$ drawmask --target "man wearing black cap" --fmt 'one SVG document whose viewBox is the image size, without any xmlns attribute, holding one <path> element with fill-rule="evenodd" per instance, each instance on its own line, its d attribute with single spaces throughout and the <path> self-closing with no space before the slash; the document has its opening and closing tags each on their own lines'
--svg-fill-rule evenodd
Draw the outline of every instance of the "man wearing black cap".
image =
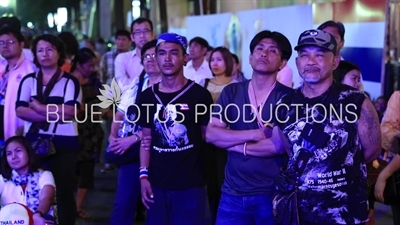
<svg viewBox="0 0 400 225">
<path fill-rule="evenodd" d="M 292 93 L 285 96 L 278 103 L 277 117 L 278 125 L 290 142 L 288 170 L 293 172 L 297 190 L 298 207 L 301 224 L 313 225 L 318 224 L 364 224 L 368 219 L 368 208 L 365 163 L 373 160 L 379 156 L 381 139 L 378 116 L 370 100 L 361 92 L 345 85 L 334 82 L 332 71 L 338 66 L 337 45 L 334 37 L 327 32 L 320 30 L 307 30 L 301 34 L 295 49 L 298 53 L 296 63 L 299 74 L 303 79 L 303 85 Z"/>
<path fill-rule="evenodd" d="M 225 180 L 222 187 L 222 194 L 217 216 L 216 224 L 259 224 L 265 225 L 274 224 L 272 220 L 272 195 L 275 191 L 274 180 L 279 173 L 284 159 L 284 152 L 280 145 L 280 141 L 276 134 L 277 127 L 272 128 L 275 114 L 272 109 L 277 101 L 285 94 L 293 90 L 276 81 L 277 72 L 284 67 L 292 54 L 292 48 L 288 39 L 280 33 L 265 30 L 259 33 L 253 38 L 250 44 L 250 63 L 253 69 L 252 80 L 229 85 L 223 89 L 212 114 L 213 118 L 208 125 L 206 133 L 206 140 L 212 144 L 228 151 L 228 159 L 225 171 Z"/>
<path fill-rule="evenodd" d="M 151 137 L 151 148 L 147 149 L 142 145 L 140 152 L 140 175 L 143 203 L 148 207 L 147 220 L 147 225 L 172 224 L 205 224 L 205 208 L 206 198 L 204 174 L 204 133 L 210 117 L 208 110 L 213 101 L 210 93 L 205 89 L 193 81 L 186 79 L 183 74 L 183 68 L 189 58 L 186 52 L 187 46 L 187 41 L 185 37 L 172 33 L 166 33 L 159 36 L 156 47 L 156 61 L 162 73 L 162 81 L 143 92 L 137 101 L 140 111 L 138 124 L 142 129 L 143 138 Z"/>
</svg>

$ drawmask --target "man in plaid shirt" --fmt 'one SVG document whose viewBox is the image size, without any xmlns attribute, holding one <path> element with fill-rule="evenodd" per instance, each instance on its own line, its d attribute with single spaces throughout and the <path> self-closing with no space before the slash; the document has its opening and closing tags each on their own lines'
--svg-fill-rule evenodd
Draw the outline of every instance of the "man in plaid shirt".
<svg viewBox="0 0 400 225">
<path fill-rule="evenodd" d="M 116 47 L 116 49 L 109 51 L 102 56 L 101 63 L 101 79 L 102 83 L 110 85 L 112 80 L 114 77 L 114 71 L 115 73 L 114 65 L 114 61 L 117 56 L 119 53 L 128 52 L 130 49 L 132 43 L 130 37 L 130 33 L 126 30 L 118 30 L 115 35 L 115 39 L 114 43 Z"/>
</svg>

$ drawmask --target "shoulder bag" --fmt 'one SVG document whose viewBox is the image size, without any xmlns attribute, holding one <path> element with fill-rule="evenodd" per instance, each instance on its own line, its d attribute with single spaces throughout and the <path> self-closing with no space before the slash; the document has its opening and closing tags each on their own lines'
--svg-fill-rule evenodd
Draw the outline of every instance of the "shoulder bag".
<svg viewBox="0 0 400 225">
<path fill-rule="evenodd" d="M 52 140 L 56 132 L 57 127 L 59 122 L 55 122 L 52 136 L 49 138 L 41 137 L 39 136 L 36 141 L 32 142 L 32 147 L 34 148 L 36 156 L 42 158 L 50 156 L 55 154 L 56 150 L 54 144 Z M 43 75 L 41 70 L 37 74 L 37 99 L 40 103 L 45 104 L 47 99 L 49 96 L 51 91 L 54 87 L 58 80 L 61 74 L 61 70 L 59 68 L 48 83 L 46 87 L 44 92 L 42 94 L 43 84 Z M 33 122 L 30 127 L 28 133 L 39 134 L 39 129 L 48 130 L 49 126 L 49 122 Z"/>
<path fill-rule="evenodd" d="M 113 153 L 115 152 L 106 151 L 104 156 L 106 161 L 111 164 L 113 164 L 117 166 L 125 165 L 131 163 L 139 161 L 140 142 L 139 142 L 137 143 L 136 143 L 127 150 L 124 154 L 120 155 Z M 136 95 L 135 102 L 137 104 L 142 92 L 143 86 L 144 85 L 145 71 L 143 70 L 141 74 L 140 73 L 138 88 Z"/>
</svg>

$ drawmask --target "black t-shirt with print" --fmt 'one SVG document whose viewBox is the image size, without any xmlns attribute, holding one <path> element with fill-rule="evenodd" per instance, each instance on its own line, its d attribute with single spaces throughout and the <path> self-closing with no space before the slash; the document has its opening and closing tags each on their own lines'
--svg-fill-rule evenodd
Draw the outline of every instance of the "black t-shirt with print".
<svg viewBox="0 0 400 225">
<path fill-rule="evenodd" d="M 308 163 L 306 164 L 302 173 L 298 174 L 299 189 L 298 194 L 300 218 L 304 224 L 310 223 L 315 224 L 358 224 L 366 222 L 368 215 L 367 188 L 366 183 L 366 168 L 363 151 L 358 134 L 357 121 L 360 115 L 363 102 L 367 97 L 360 91 L 339 83 L 333 83 L 325 93 L 315 98 L 306 98 L 299 88 L 294 93 L 284 96 L 278 103 L 278 124 L 291 143 L 293 155 L 289 160 L 288 168 L 296 171 L 304 159 L 308 159 Z M 279 105 L 286 105 L 281 107 Z"/>
<path fill-rule="evenodd" d="M 150 152 L 149 179 L 153 186 L 169 190 L 182 190 L 205 185 L 204 174 L 204 149 L 205 142 L 202 136 L 202 126 L 206 126 L 210 119 L 210 105 L 213 103 L 211 95 L 208 91 L 199 85 L 189 80 L 187 84 L 179 91 L 171 93 L 160 93 L 158 84 L 154 84 L 154 91 L 162 102 L 162 106 L 150 88 L 144 91 L 140 97 L 138 104 L 140 111 L 140 116 L 137 124 L 143 128 L 150 128 L 152 135 L 152 144 Z M 172 102 L 171 101 L 185 89 L 188 89 L 185 93 Z"/>
<path fill-rule="evenodd" d="M 272 195 L 275 191 L 275 185 L 274 181 L 280 173 L 282 167 L 286 162 L 288 158 L 284 155 L 278 155 L 270 157 L 258 157 L 236 152 L 228 152 L 228 160 L 225 169 L 225 179 L 222 188 L 222 192 L 237 196 L 265 194 Z M 258 129 L 259 127 L 254 115 L 252 114 L 248 92 L 250 80 L 242 82 L 230 84 L 224 88 L 217 102 L 218 107 L 213 107 L 214 112 L 212 116 L 222 120 L 231 130 L 243 130 Z M 274 122 L 275 118 L 274 110 L 276 102 L 286 94 L 294 91 L 290 88 L 278 82 L 268 98 L 261 112 L 261 117 L 264 122 Z"/>
</svg>

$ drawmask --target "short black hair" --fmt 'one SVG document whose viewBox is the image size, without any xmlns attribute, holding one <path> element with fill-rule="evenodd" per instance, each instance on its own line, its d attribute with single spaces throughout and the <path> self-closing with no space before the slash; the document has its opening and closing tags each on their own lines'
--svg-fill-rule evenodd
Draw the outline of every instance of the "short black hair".
<svg viewBox="0 0 400 225">
<path fill-rule="evenodd" d="M 141 63 L 143 63 L 143 57 L 146 51 L 150 49 L 151 48 L 156 47 L 157 43 L 157 40 L 154 40 L 150 41 L 145 44 L 144 45 L 141 50 Z"/>
<path fill-rule="evenodd" d="M 1 169 L 2 169 L 1 173 L 3 177 L 7 179 L 11 179 L 12 175 L 12 169 L 8 163 L 7 158 L 6 150 L 9 144 L 13 142 L 17 142 L 22 145 L 23 149 L 24 147 L 27 152 L 28 156 L 28 172 L 32 173 L 34 172 L 38 172 L 39 166 L 37 162 L 36 155 L 34 150 L 30 142 L 23 136 L 15 136 L 8 138 L 6 142 L 4 148 L 1 158 Z"/>
<path fill-rule="evenodd" d="M 133 31 L 133 26 L 136 24 L 138 24 L 147 23 L 145 22 L 149 23 L 151 31 L 153 31 L 153 24 L 151 20 L 143 17 L 142 17 L 135 19 L 131 24 L 131 33 L 135 31 Z"/>
<path fill-rule="evenodd" d="M 1 17 L 0 20 L 0 28 L 6 27 L 10 27 L 16 30 L 21 31 L 21 22 L 17 17 L 13 16 L 14 17 Z"/>
<path fill-rule="evenodd" d="M 191 43 L 196 43 L 203 47 L 203 48 L 207 48 L 207 51 L 211 50 L 208 48 L 210 47 L 208 41 L 201 37 L 194 37 L 194 38 L 190 40 L 189 45 L 193 44 Z"/>
<path fill-rule="evenodd" d="M 237 55 L 233 53 L 231 53 L 232 56 L 236 64 L 239 64 L 239 59 Z"/>
<path fill-rule="evenodd" d="M 255 35 L 253 39 L 251 40 L 250 45 L 250 50 L 251 54 L 252 54 L 256 46 L 258 45 L 261 40 L 266 38 L 274 40 L 278 46 L 278 47 L 281 52 L 281 59 L 285 60 L 289 60 L 292 54 L 292 47 L 289 40 L 288 41 L 287 37 L 280 33 L 275 31 L 273 32 L 268 30 L 264 30 Z"/>
<path fill-rule="evenodd" d="M 333 71 L 333 77 L 336 82 L 340 82 L 341 83 L 344 79 L 345 75 L 349 72 L 353 70 L 357 70 L 360 71 L 360 68 L 355 64 L 351 62 L 342 60 L 339 64 L 337 68 Z"/>
<path fill-rule="evenodd" d="M 210 46 L 208 46 L 207 51 L 213 51 L 214 49 L 214 47 Z"/>
<path fill-rule="evenodd" d="M 131 40 L 130 34 L 127 30 L 123 29 L 118 30 L 115 34 L 115 39 L 116 39 L 121 36 L 125 36 L 126 37 L 130 40 Z"/>
<path fill-rule="evenodd" d="M 330 20 L 323 23 L 316 29 L 321 30 L 322 30 L 328 27 L 336 27 L 338 31 L 342 41 L 344 40 L 345 32 L 345 28 L 342 22 L 336 22 L 332 20 Z"/>
<path fill-rule="evenodd" d="M 74 34 L 68 31 L 62 31 L 58 36 L 58 38 L 62 40 L 64 42 L 66 50 L 65 50 L 67 55 L 70 56 L 75 56 L 78 52 L 79 48 L 79 44 Z"/>
<path fill-rule="evenodd" d="M 72 63 L 71 72 L 75 71 L 76 67 L 79 62 L 79 64 L 83 64 L 85 63 L 91 59 L 95 59 L 96 57 L 95 53 L 90 49 L 86 47 L 79 49 L 77 53 L 72 61 Z"/>
<path fill-rule="evenodd" d="M 32 52 L 34 56 L 34 61 L 35 65 L 39 68 L 41 67 L 37 59 L 36 50 L 37 52 L 37 45 L 39 41 L 44 41 L 48 42 L 55 47 L 59 55 L 58 66 L 61 67 L 64 63 L 66 58 L 65 45 L 63 41 L 57 37 L 51 34 L 45 34 L 35 38 L 33 41 L 32 48 Z"/>
<path fill-rule="evenodd" d="M 6 27 L 8 26 L 1 28 L 0 31 L 0 36 L 4 35 L 8 35 L 11 34 L 16 38 L 19 43 L 24 42 L 25 40 L 24 36 L 22 34 L 19 30 L 16 30 L 10 27 Z"/>
</svg>

